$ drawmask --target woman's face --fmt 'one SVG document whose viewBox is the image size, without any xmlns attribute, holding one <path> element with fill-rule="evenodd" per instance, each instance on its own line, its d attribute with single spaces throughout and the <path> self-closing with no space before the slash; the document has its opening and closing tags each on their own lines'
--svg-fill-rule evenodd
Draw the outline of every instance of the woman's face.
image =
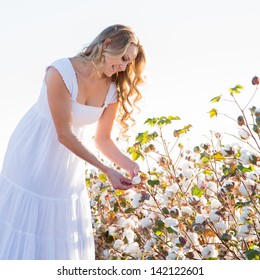
<svg viewBox="0 0 260 280">
<path fill-rule="evenodd" d="M 121 71 L 125 71 L 127 65 L 134 61 L 138 53 L 138 47 L 132 43 L 131 43 L 127 49 L 125 53 L 122 57 L 115 58 L 110 56 L 106 54 L 104 54 L 105 58 L 105 61 L 103 71 L 106 76 L 110 77 L 114 74 Z"/>
</svg>

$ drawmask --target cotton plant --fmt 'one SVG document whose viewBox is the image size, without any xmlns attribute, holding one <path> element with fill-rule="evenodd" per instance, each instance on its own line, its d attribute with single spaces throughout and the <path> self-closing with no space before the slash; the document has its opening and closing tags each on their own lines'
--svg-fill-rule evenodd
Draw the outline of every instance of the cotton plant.
<svg viewBox="0 0 260 280">
<path fill-rule="evenodd" d="M 86 184 L 89 192 L 92 212 L 97 259 L 123 260 L 128 259 L 158 259 L 162 260 L 217 259 L 229 260 L 242 259 L 260 259 L 259 243 L 260 239 L 260 188 L 259 139 L 256 126 L 260 125 L 260 110 L 252 107 L 250 111 L 252 124 L 246 119 L 245 109 L 241 109 L 243 118 L 238 118 L 239 128 L 248 131 L 249 138 L 238 133 L 237 142 L 226 144 L 221 134 L 212 132 L 208 141 L 187 150 L 181 143 L 181 138 L 191 129 L 191 125 L 186 125 L 181 128 L 174 127 L 181 119 L 176 116 L 150 118 L 146 120 L 145 125 L 149 127 L 143 132 L 138 133 L 132 145 L 128 143 L 127 151 L 134 161 L 143 161 L 147 166 L 147 170 L 143 170 L 133 180 L 134 187 L 128 191 L 114 190 L 108 181 L 105 175 L 93 170 L 86 170 Z M 235 96 L 243 90 L 238 86 L 230 90 L 231 96 L 237 103 Z M 172 131 L 170 140 L 165 137 L 167 128 Z M 221 98 L 212 100 L 218 103 Z M 211 114 L 220 114 L 216 111 Z"/>
</svg>

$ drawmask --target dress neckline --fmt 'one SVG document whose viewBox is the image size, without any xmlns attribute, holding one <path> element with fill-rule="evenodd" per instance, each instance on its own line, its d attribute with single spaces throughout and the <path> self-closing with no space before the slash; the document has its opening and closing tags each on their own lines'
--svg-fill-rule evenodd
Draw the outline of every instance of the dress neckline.
<svg viewBox="0 0 260 280">
<path fill-rule="evenodd" d="M 66 57 L 68 58 L 64 58 L 68 61 L 73 73 L 74 77 L 74 79 L 76 87 L 76 94 L 74 102 L 79 105 L 84 107 L 100 109 L 104 109 L 107 105 L 108 98 L 111 91 L 112 85 L 113 83 L 111 82 L 109 86 L 108 90 L 106 94 L 106 98 L 105 98 L 103 106 L 100 107 L 96 106 L 95 106 L 84 104 L 81 103 L 76 100 L 78 93 L 78 84 L 76 72 L 72 63 L 70 59 L 70 58 Z"/>
</svg>

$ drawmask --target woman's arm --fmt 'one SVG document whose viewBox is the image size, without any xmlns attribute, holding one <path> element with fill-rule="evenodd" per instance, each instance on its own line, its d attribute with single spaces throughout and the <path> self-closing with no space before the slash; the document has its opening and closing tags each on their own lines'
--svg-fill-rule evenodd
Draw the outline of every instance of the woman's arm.
<svg viewBox="0 0 260 280">
<path fill-rule="evenodd" d="M 98 122 L 96 130 L 95 138 L 95 142 L 98 149 L 110 160 L 120 167 L 127 171 L 132 178 L 138 174 L 139 168 L 138 164 L 134 162 L 129 158 L 122 153 L 111 139 L 111 133 L 113 125 L 117 112 L 119 104 L 117 103 L 113 103 L 108 106 L 105 110 Z"/>
<path fill-rule="evenodd" d="M 68 91 L 59 73 L 55 68 L 51 67 L 47 72 L 45 78 L 47 86 L 47 90 L 49 106 L 54 123 L 56 129 L 59 142 L 85 161 L 96 167 L 106 174 L 113 185 L 114 188 L 127 189 L 132 187 L 130 180 L 126 178 L 121 174 L 115 170 L 106 166 L 100 161 L 90 152 L 88 150 L 76 136 L 73 132 L 72 123 L 72 108 L 71 99 Z"/>
</svg>

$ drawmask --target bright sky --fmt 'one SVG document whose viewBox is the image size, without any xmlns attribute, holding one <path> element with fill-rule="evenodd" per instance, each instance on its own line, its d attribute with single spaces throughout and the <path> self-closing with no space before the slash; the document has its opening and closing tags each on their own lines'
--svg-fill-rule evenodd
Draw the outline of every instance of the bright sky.
<svg viewBox="0 0 260 280">
<path fill-rule="evenodd" d="M 177 129 L 186 124 L 192 124 L 193 128 L 189 138 L 199 144 L 205 140 L 202 135 L 213 129 L 220 130 L 224 128 L 227 130 L 236 129 L 236 125 L 227 119 L 210 120 L 207 113 L 213 106 L 208 102 L 215 96 L 226 93 L 229 87 L 234 87 L 238 82 L 246 88 L 244 95 L 249 99 L 254 90 L 251 84 L 251 78 L 260 72 L 259 52 L 260 48 L 259 30 L 260 22 L 260 0 L 220 0 L 216 1 L 204 0 L 133 0 L 129 1 L 115 0 L 22 0 L 1 0 L 0 15 L 0 33 L 1 37 L 0 54 L 0 78 L 1 84 L 0 107 L 0 166 L 1 166 L 8 139 L 19 120 L 32 104 L 37 100 L 46 66 L 58 58 L 72 56 L 88 43 L 103 29 L 109 25 L 122 22 L 133 27 L 146 49 L 149 59 L 147 70 L 150 79 L 143 93 L 145 97 L 141 113 L 138 117 L 138 125 L 141 126 L 145 118 L 164 115 L 178 115 L 183 121 L 175 123 Z M 236 111 L 229 107 L 231 117 Z M 258 95 L 253 105 L 260 101 Z"/>
</svg>

